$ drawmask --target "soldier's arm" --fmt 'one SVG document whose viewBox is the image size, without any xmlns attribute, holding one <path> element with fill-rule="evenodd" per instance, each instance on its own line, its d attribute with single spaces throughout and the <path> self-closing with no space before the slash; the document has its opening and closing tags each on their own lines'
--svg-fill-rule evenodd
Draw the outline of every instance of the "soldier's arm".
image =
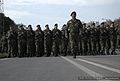
<svg viewBox="0 0 120 81">
<path fill-rule="evenodd" d="M 62 33 L 59 29 L 59 36 L 61 40 L 62 37 Z"/>
<path fill-rule="evenodd" d="M 70 27 L 70 21 L 68 21 L 66 27 L 67 38 L 69 39 Z"/>
<path fill-rule="evenodd" d="M 79 35 L 81 36 L 82 31 L 83 27 L 82 22 L 79 20 L 78 19 L 79 25 Z"/>
<path fill-rule="evenodd" d="M 9 39 L 9 30 L 6 35 L 6 38 Z"/>
<path fill-rule="evenodd" d="M 82 23 L 79 19 L 79 26 L 81 30 L 83 27 Z"/>
<path fill-rule="evenodd" d="M 69 28 L 70 22 L 71 21 L 68 21 L 66 27 L 66 28 L 69 33 L 70 30 L 70 26 Z"/>
</svg>

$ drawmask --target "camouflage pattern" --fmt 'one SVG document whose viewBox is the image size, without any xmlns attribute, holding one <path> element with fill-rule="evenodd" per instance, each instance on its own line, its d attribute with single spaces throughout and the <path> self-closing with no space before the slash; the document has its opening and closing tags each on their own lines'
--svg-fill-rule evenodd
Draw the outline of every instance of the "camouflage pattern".
<svg viewBox="0 0 120 81">
<path fill-rule="evenodd" d="M 19 57 L 23 57 L 27 56 L 27 31 L 21 26 L 20 30 L 18 32 L 18 49 Z"/>
<path fill-rule="evenodd" d="M 28 26 L 29 30 L 27 30 L 27 56 L 31 57 L 35 56 L 35 33 L 32 29 L 32 26 L 30 25 Z"/>
<path fill-rule="evenodd" d="M 96 31 L 96 43 L 97 47 L 96 45 L 97 49 L 96 51 L 97 51 L 96 55 L 100 55 L 101 51 L 101 47 L 100 38 L 100 26 L 97 26 Z"/>
<path fill-rule="evenodd" d="M 4 34 L 1 39 L 1 51 L 2 53 L 6 53 L 8 48 L 7 47 L 7 41 L 6 34 Z"/>
<path fill-rule="evenodd" d="M 71 13 L 72 19 L 67 22 L 67 26 L 69 33 L 69 38 L 71 50 L 71 54 L 72 53 L 74 58 L 76 58 L 77 52 L 78 54 L 78 48 L 79 36 L 79 32 L 81 27 L 82 29 L 82 24 L 80 20 L 76 19 L 76 12 L 73 12 Z"/>
<path fill-rule="evenodd" d="M 67 56 L 67 52 L 68 48 L 67 50 L 68 46 L 68 43 L 69 41 L 67 37 L 69 37 L 65 34 L 67 34 L 67 29 L 65 23 L 62 28 L 61 33 L 62 34 L 61 37 L 62 35 L 61 42 L 61 53 L 63 56 Z"/>
<path fill-rule="evenodd" d="M 35 32 L 35 40 L 36 52 L 36 56 L 39 57 L 44 55 L 44 33 L 41 29 L 40 25 L 37 25 L 37 30 Z"/>
<path fill-rule="evenodd" d="M 111 40 L 112 46 L 112 50 L 111 54 L 113 55 L 117 53 L 115 51 L 116 49 L 117 41 L 118 29 L 116 26 L 115 28 L 114 21 L 111 26 Z"/>
<path fill-rule="evenodd" d="M 54 56 L 58 56 L 60 53 L 60 49 L 61 37 L 61 31 L 57 28 L 58 26 L 58 24 L 53 25 L 56 27 L 52 30 L 53 38 L 53 54 Z"/>
<path fill-rule="evenodd" d="M 106 34 L 106 29 L 104 25 L 104 22 L 101 28 L 101 54 L 104 55 L 105 55 L 106 42 L 107 32 Z"/>
<path fill-rule="evenodd" d="M 83 50 L 82 48 L 83 52 L 83 55 L 87 55 L 88 53 L 88 44 L 87 33 L 87 29 L 85 27 L 82 32 L 82 42 Z"/>
<path fill-rule="evenodd" d="M 47 28 L 44 30 L 44 47 L 45 53 L 47 57 L 51 55 L 52 47 L 52 31 L 50 30 L 48 25 L 44 26 Z"/>
<path fill-rule="evenodd" d="M 89 25 L 87 30 L 88 32 L 87 31 L 88 43 L 88 55 L 92 55 L 92 44 L 91 33 L 92 29 L 90 27 Z"/>
<path fill-rule="evenodd" d="M 17 42 L 16 38 L 17 40 L 17 35 L 15 31 L 14 31 L 12 27 L 10 27 L 10 29 L 7 34 L 8 46 L 8 53 L 9 57 L 13 57 L 11 56 L 16 57 L 17 55 L 17 44 L 18 46 Z"/>
<path fill-rule="evenodd" d="M 106 35 L 107 33 L 106 38 L 106 54 L 109 55 L 110 55 L 111 42 L 111 36 L 110 27 L 108 27 L 110 26 L 106 27 Z"/>
</svg>

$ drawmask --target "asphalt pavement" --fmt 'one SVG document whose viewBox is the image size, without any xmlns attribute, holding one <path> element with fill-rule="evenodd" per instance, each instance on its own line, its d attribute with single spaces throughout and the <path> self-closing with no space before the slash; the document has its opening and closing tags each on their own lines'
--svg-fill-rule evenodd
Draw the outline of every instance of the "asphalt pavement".
<svg viewBox="0 0 120 81">
<path fill-rule="evenodd" d="M 110 56 L 110 55 L 108 56 L 77 56 L 77 58 L 75 59 L 72 58 L 72 56 L 68 56 L 64 57 L 61 56 L 57 57 L 41 57 L 23 58 L 10 58 L 0 59 L 0 81 L 120 81 L 120 55 L 114 55 Z"/>
</svg>

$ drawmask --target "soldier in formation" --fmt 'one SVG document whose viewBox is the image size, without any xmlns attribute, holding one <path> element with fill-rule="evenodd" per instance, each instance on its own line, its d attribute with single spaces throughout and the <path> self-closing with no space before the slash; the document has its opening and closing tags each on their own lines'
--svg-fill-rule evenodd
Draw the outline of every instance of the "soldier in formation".
<svg viewBox="0 0 120 81">
<path fill-rule="evenodd" d="M 20 28 L 18 32 L 18 56 L 21 57 L 26 57 L 27 55 L 27 33 L 24 28 L 23 26 L 24 25 L 20 26 Z"/>
<path fill-rule="evenodd" d="M 48 57 L 51 55 L 52 47 L 52 32 L 49 28 L 49 25 L 46 25 L 45 27 L 46 29 L 44 31 L 44 44 L 45 56 Z"/>
<path fill-rule="evenodd" d="M 44 54 L 44 33 L 41 29 L 40 25 L 37 25 L 37 30 L 35 32 L 35 40 L 36 52 L 36 56 L 39 57 L 43 56 Z"/>
<path fill-rule="evenodd" d="M 63 56 L 67 56 L 68 48 L 68 43 L 69 41 L 67 37 L 67 29 L 66 24 L 64 24 L 61 31 L 61 53 Z"/>
<path fill-rule="evenodd" d="M 112 50 L 111 54 L 113 55 L 116 54 L 115 49 L 116 51 L 117 39 L 118 31 L 117 33 L 118 29 L 117 26 L 116 28 L 113 21 L 110 27 L 111 27 L 111 40 L 112 46 Z"/>
<path fill-rule="evenodd" d="M 54 28 L 52 31 L 53 37 L 52 36 L 53 40 L 53 54 L 54 56 L 58 56 L 60 53 L 60 49 L 61 37 L 61 32 L 58 28 L 58 24 L 56 24 L 55 23 Z"/>
<path fill-rule="evenodd" d="M 32 57 L 35 56 L 35 32 L 33 30 L 31 25 L 28 25 L 27 36 L 27 55 L 28 57 Z"/>
<path fill-rule="evenodd" d="M 12 57 L 10 56 L 16 57 L 18 53 L 17 52 L 17 46 L 18 48 L 17 44 L 18 46 L 17 41 L 17 35 L 14 29 L 12 28 L 14 27 L 10 27 L 10 29 L 7 34 L 8 46 L 8 54 L 9 56 L 7 57 Z"/>
<path fill-rule="evenodd" d="M 6 53 L 7 51 L 7 40 L 5 32 L 2 36 L 1 41 L 0 39 L 1 43 L 1 51 L 2 53 Z"/>
<path fill-rule="evenodd" d="M 73 53 L 73 58 L 76 58 L 76 56 L 78 52 L 78 48 L 79 36 L 80 29 L 82 28 L 82 24 L 80 20 L 76 19 L 76 12 L 72 12 L 71 15 L 72 19 L 67 22 L 67 26 L 69 33 L 69 38 L 71 50 L 72 55 Z"/>
<path fill-rule="evenodd" d="M 35 26 L 38 28 L 35 31 L 33 30 L 31 25 L 28 25 L 27 30 L 22 24 L 17 31 L 13 26 L 11 26 L 9 32 L 8 30 L 7 34 L 4 34 L 1 39 L 2 43 L 2 50 L 4 53 L 7 49 L 9 57 L 17 57 L 15 56 L 22 57 L 31 57 L 35 56 L 39 57 L 44 56 L 48 57 L 52 55 L 55 56 L 63 55 L 64 56 L 69 55 L 73 55 L 73 58 L 76 58 L 76 55 L 85 55 L 83 56 L 90 55 L 115 55 L 117 54 L 116 51 L 117 46 L 120 35 L 118 28 L 114 22 L 112 22 L 109 26 L 107 23 L 103 22 L 99 25 L 97 25 L 94 23 L 90 24 L 84 23 L 82 24 L 80 20 L 76 18 L 76 12 L 72 12 L 71 15 L 72 19 L 67 22 L 67 24 L 64 24 L 61 30 L 58 29 L 58 24 L 56 24 L 54 25 L 54 29 L 51 31 L 49 28 L 49 24 L 45 25 L 45 29 L 43 32 L 42 30 L 40 26 L 40 25 Z"/>
</svg>

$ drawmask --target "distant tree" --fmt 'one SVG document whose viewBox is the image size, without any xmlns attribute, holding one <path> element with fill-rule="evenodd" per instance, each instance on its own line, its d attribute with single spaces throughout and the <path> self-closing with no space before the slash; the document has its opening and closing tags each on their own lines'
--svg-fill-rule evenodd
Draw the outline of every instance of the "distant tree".
<svg viewBox="0 0 120 81">
<path fill-rule="evenodd" d="M 11 18 L 7 17 L 2 13 L 0 13 L 0 38 L 2 36 L 3 32 L 6 33 L 7 33 L 8 29 L 9 31 L 10 26 L 13 26 L 13 28 L 16 24 L 15 23 Z"/>
<path fill-rule="evenodd" d="M 117 24 L 120 29 L 120 16 L 119 18 L 114 20 L 116 26 Z"/>
<path fill-rule="evenodd" d="M 106 23 L 107 25 L 111 25 L 113 21 L 109 19 L 106 19 Z"/>
</svg>

